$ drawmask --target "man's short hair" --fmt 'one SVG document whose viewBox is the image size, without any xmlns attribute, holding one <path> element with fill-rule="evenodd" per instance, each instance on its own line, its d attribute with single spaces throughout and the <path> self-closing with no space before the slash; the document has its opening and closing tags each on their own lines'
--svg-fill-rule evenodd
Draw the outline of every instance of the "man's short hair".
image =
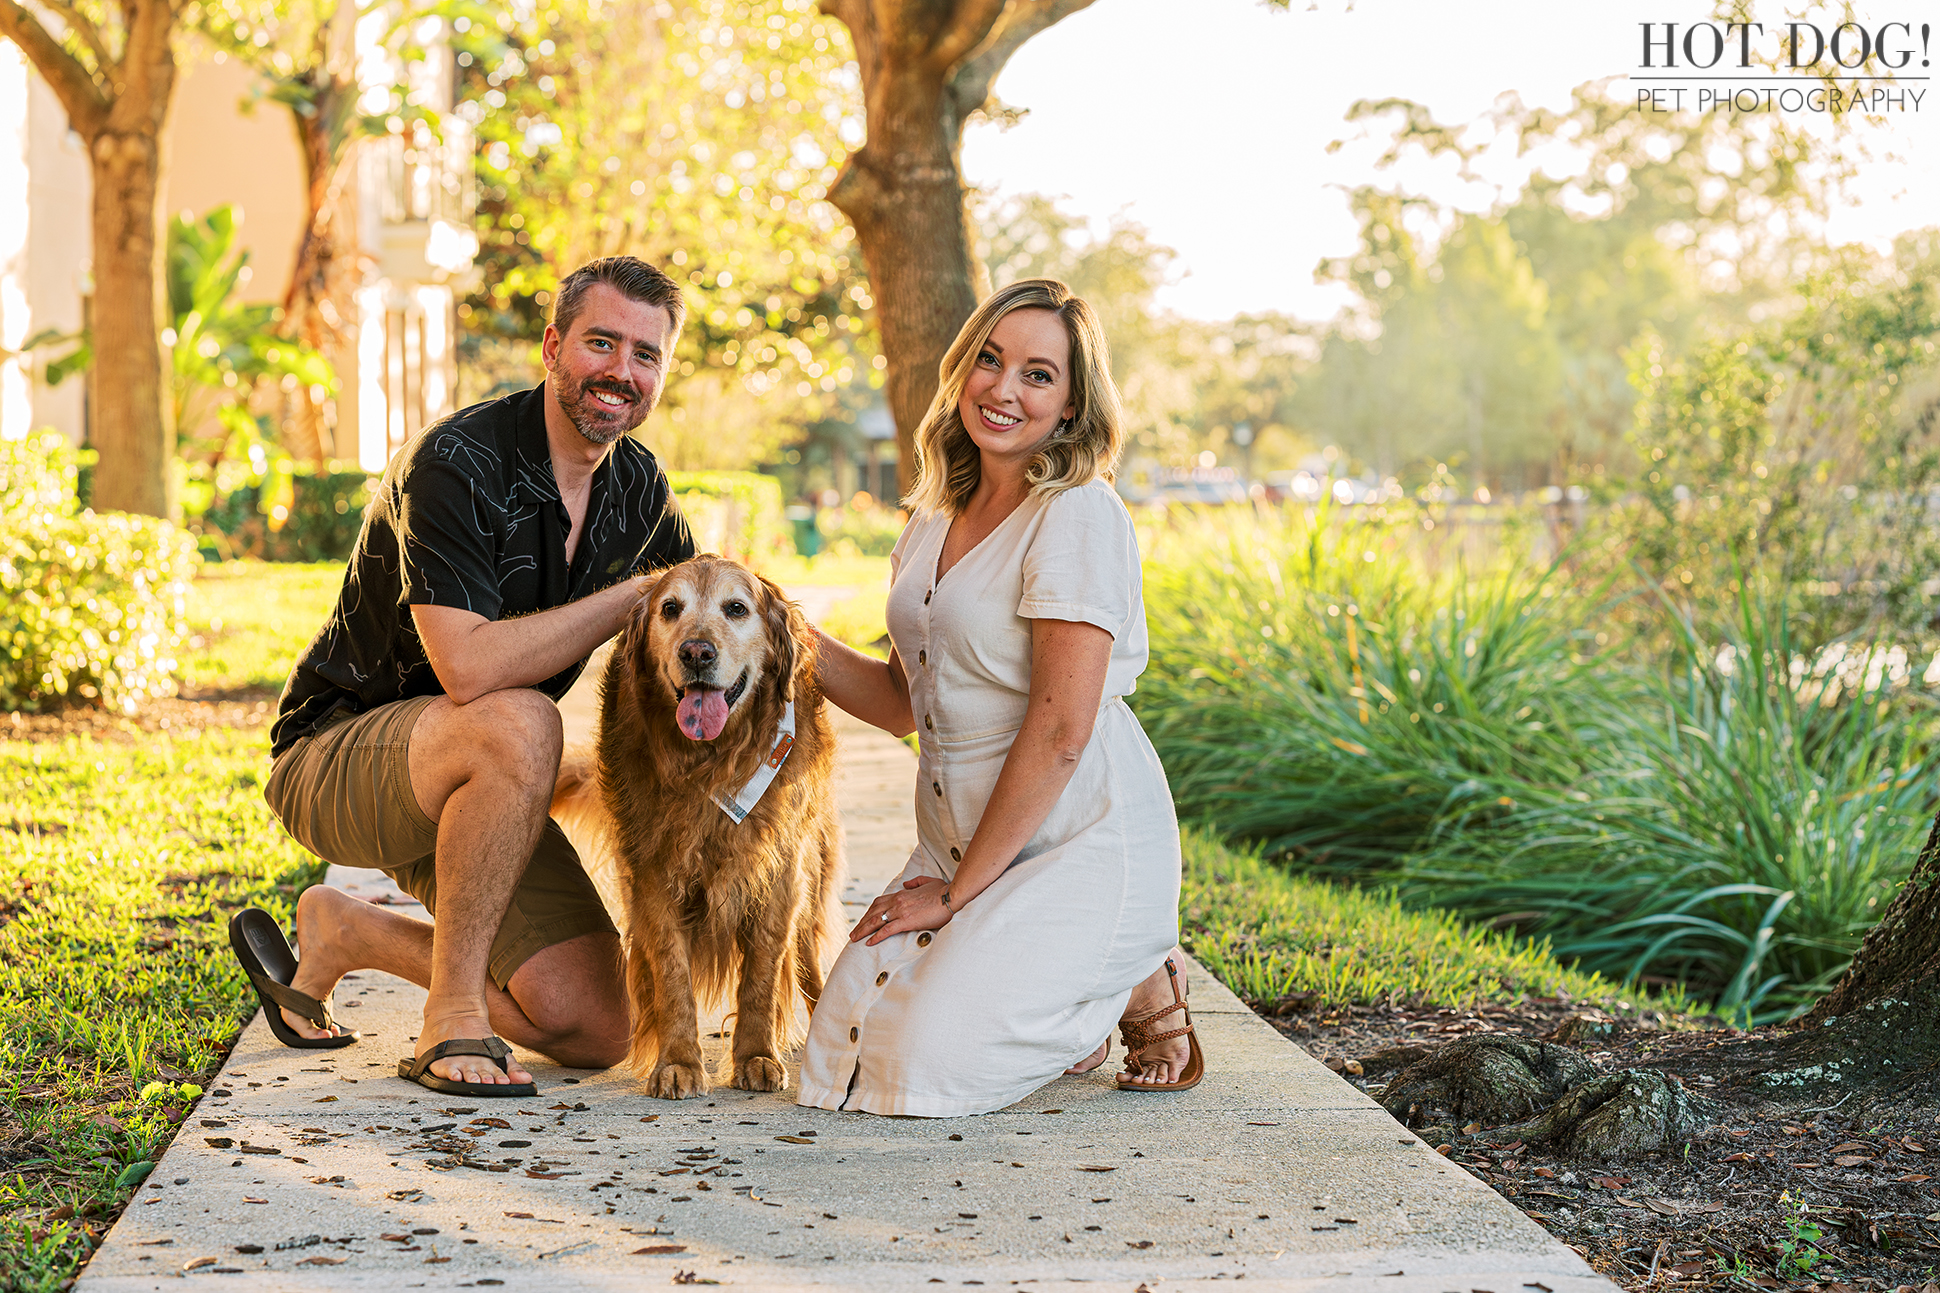
<svg viewBox="0 0 1940 1293">
<path fill-rule="evenodd" d="M 574 270 L 561 281 L 553 303 L 552 325 L 564 339 L 583 304 L 585 295 L 595 283 L 605 283 L 633 301 L 659 306 L 667 310 L 674 334 L 679 334 L 684 322 L 685 304 L 679 284 L 659 269 L 633 256 L 613 256 L 594 260 Z"/>
</svg>

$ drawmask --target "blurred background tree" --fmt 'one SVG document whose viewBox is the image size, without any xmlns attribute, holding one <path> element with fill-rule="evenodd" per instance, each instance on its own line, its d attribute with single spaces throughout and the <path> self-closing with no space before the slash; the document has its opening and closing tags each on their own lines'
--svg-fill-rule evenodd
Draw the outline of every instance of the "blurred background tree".
<svg viewBox="0 0 1940 1293">
<path fill-rule="evenodd" d="M 473 23 L 459 35 L 468 96 L 460 110 L 477 125 L 480 148 L 480 286 L 459 309 L 466 331 L 466 401 L 530 385 L 542 376 L 536 349 L 558 272 L 597 257 L 625 252 L 662 265 L 691 284 L 690 313 L 653 440 L 663 459 L 681 468 L 741 467 L 769 459 L 804 426 L 838 408 L 838 391 L 881 384 L 869 312 L 874 305 L 849 230 L 823 198 L 859 128 L 853 71 L 839 24 L 820 17 L 806 0 L 632 4 L 595 0 L 551 0 L 500 11 L 491 27 Z"/>
</svg>

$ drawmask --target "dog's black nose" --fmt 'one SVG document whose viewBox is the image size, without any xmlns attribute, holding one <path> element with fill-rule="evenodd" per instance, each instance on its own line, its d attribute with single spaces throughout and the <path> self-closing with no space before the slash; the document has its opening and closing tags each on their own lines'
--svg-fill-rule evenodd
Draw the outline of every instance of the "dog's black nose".
<svg viewBox="0 0 1940 1293">
<path fill-rule="evenodd" d="M 711 667 L 717 659 L 717 650 L 712 644 L 702 640 L 691 639 L 682 643 L 677 651 L 681 663 L 689 669 L 697 671 Z"/>
</svg>

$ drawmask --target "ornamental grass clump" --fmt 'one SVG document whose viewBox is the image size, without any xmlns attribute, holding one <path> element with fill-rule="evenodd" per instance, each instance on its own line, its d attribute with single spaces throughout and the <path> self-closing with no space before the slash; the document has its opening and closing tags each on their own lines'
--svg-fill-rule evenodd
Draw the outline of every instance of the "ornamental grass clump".
<svg viewBox="0 0 1940 1293">
<path fill-rule="evenodd" d="M 1886 644 L 1799 641 L 1786 597 L 1760 598 L 1755 575 L 1703 625 L 1652 592 L 1625 596 L 1607 582 L 1582 588 L 1565 562 L 1533 575 L 1507 568 L 1438 572 L 1409 527 L 1325 514 L 1233 514 L 1176 520 L 1149 538 L 1146 583 L 1153 661 L 1132 700 L 1167 768 L 1182 817 L 1257 846 L 1278 862 L 1390 888 L 1410 908 L 1444 907 L 1490 927 L 1546 941 L 1561 960 L 1618 982 L 1681 986 L 1738 1024 L 1787 1018 L 1836 980 L 1916 857 L 1936 807 L 1935 709 L 1904 651 Z"/>
<path fill-rule="evenodd" d="M 20 439 L 0 439 L 0 708 L 36 710 L 65 703 L 99 703 L 128 711 L 145 698 L 172 694 L 188 584 L 201 562 L 192 538 L 171 524 L 151 518 L 81 509 L 75 495 L 76 457 L 58 434 L 44 433 Z"/>
</svg>

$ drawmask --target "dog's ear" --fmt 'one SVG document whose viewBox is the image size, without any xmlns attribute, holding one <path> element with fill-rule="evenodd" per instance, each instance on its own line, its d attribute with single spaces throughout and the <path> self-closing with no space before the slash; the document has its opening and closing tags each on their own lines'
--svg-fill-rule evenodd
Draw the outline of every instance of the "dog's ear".
<svg viewBox="0 0 1940 1293">
<path fill-rule="evenodd" d="M 781 681 L 783 701 L 793 701 L 801 684 L 812 671 L 816 653 L 815 639 L 802 613 L 786 596 L 780 587 L 766 577 L 755 575 L 766 603 L 765 618 L 769 648 L 776 662 L 775 673 Z"/>
<path fill-rule="evenodd" d="M 654 616 L 676 567 L 663 571 L 629 611 L 617 650 L 623 653 L 632 673 L 639 678 L 652 678 L 652 662 L 648 654 L 648 641 Z"/>
</svg>

